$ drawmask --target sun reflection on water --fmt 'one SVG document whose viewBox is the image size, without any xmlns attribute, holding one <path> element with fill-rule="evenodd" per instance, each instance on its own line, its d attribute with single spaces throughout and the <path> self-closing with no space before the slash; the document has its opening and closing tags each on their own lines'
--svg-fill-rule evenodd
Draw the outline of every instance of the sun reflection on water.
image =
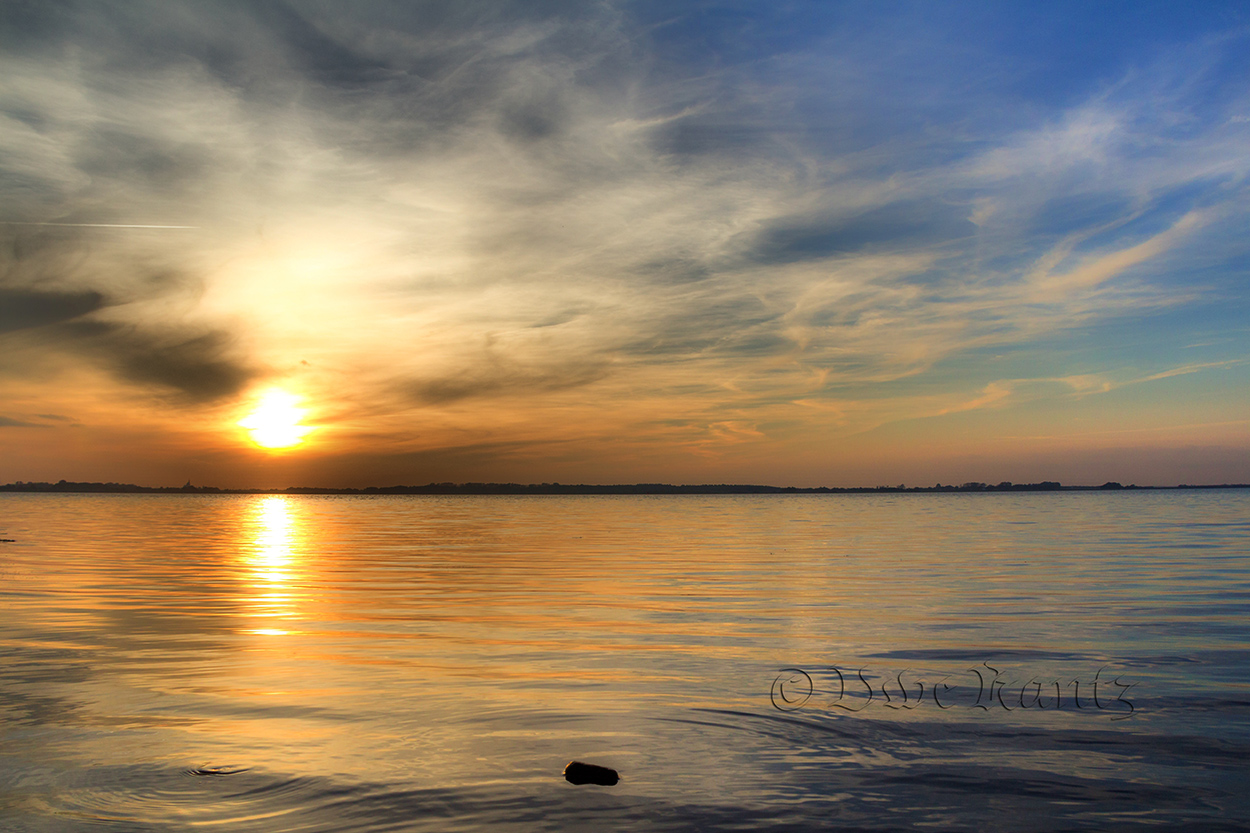
<svg viewBox="0 0 1250 833">
<path fill-rule="evenodd" d="M 251 520 L 255 531 L 252 548 L 247 558 L 251 591 L 249 598 L 254 616 L 269 620 L 264 627 L 247 628 L 246 632 L 262 635 L 286 635 L 293 632 L 290 626 L 298 619 L 302 572 L 300 552 L 305 535 L 300 521 L 288 498 L 277 496 L 268 496 L 256 502 Z"/>
</svg>

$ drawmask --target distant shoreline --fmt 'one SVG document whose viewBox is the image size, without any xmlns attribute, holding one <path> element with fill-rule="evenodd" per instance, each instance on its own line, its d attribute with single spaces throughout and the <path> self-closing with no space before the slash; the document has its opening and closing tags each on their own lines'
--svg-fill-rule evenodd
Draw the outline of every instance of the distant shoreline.
<svg viewBox="0 0 1250 833">
<path fill-rule="evenodd" d="M 710 484 L 700 485 L 642 484 L 623 485 L 480 483 L 432 483 L 422 486 L 403 486 L 348 488 L 290 487 L 283 489 L 229 489 L 210 486 L 153 487 L 116 483 L 71 482 L 63 480 L 56 483 L 19 481 L 0 486 L 0 493 L 209 494 L 306 495 L 711 495 L 821 494 L 994 493 L 1076 491 L 1139 491 L 1250 488 L 1250 484 L 1182 484 L 1175 486 L 1140 486 L 1109 481 L 1099 486 L 1065 485 L 1051 481 L 1030 484 L 969 482 L 960 485 L 851 487 L 784 487 L 761 485 Z"/>
</svg>

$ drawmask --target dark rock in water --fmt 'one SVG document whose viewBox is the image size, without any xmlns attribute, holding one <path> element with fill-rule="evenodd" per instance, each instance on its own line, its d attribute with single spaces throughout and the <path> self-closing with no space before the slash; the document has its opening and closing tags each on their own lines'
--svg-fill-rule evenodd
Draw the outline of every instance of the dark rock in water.
<svg viewBox="0 0 1250 833">
<path fill-rule="evenodd" d="M 564 772 L 565 779 L 574 785 L 592 784 L 604 786 L 615 786 L 619 780 L 619 774 L 614 770 L 609 768 L 577 761 L 572 761 L 565 767 Z"/>
</svg>

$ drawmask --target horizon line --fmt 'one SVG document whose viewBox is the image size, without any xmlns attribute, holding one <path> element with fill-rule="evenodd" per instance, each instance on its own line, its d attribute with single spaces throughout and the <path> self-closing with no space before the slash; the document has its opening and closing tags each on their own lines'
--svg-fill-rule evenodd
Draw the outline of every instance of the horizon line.
<svg viewBox="0 0 1250 833">
<path fill-rule="evenodd" d="M 595 494 L 614 495 L 753 494 L 923 493 L 1031 492 L 1044 491 L 1118 491 L 1250 488 L 1250 483 L 1152 485 L 1122 484 L 1117 481 L 1107 481 L 1100 485 L 1064 485 L 1057 481 L 1043 481 L 1036 483 L 1017 483 L 1002 481 L 997 484 L 973 481 L 956 484 L 925 486 L 862 486 L 846 487 L 824 486 L 778 486 L 759 484 L 685 484 L 651 483 L 616 484 L 510 483 L 468 481 L 459 483 L 448 481 L 416 485 L 347 487 L 295 486 L 275 488 L 196 486 L 189 481 L 183 486 L 150 486 L 113 482 L 68 481 L 63 479 L 55 483 L 44 481 L 16 481 L 0 486 L 0 492 L 14 492 L 202 494 L 417 495 L 557 495 Z"/>
</svg>

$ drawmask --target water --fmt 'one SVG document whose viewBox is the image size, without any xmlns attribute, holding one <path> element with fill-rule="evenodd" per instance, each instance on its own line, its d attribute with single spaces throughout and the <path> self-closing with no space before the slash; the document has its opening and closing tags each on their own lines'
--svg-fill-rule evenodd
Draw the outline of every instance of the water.
<svg viewBox="0 0 1250 833">
<path fill-rule="evenodd" d="M 1036 830 L 1250 830 L 1246 785 L 1250 742 L 1250 491 L 1192 492 L 653 497 L 325 497 L 7 494 L 1 497 L 0 576 L 0 831 L 283 831 L 987 829 Z M 560 775 L 573 758 L 620 771 L 617 787 L 571 786 Z"/>
</svg>

